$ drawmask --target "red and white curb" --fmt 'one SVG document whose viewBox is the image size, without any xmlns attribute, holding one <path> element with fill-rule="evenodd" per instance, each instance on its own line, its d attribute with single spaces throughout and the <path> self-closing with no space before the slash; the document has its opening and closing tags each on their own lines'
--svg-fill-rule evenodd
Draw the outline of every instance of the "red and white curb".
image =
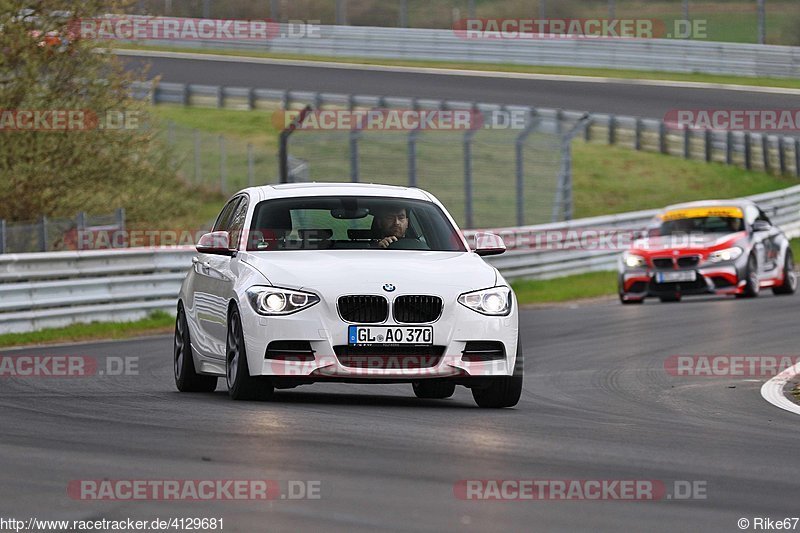
<svg viewBox="0 0 800 533">
<path fill-rule="evenodd" d="M 789 400 L 784 394 L 784 388 L 787 383 L 800 373 L 800 363 L 786 369 L 765 383 L 761 389 L 761 394 L 764 399 L 770 403 L 782 409 L 792 412 L 796 414 L 800 414 L 800 405 Z"/>
</svg>

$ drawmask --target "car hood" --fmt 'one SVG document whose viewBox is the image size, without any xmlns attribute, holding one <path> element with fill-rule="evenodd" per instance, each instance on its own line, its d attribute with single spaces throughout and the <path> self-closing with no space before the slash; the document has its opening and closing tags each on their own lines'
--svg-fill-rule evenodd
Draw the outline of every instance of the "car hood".
<svg viewBox="0 0 800 533">
<path fill-rule="evenodd" d="M 746 232 L 736 232 L 727 234 L 713 233 L 688 235 L 680 237 L 665 236 L 651 237 L 635 240 L 630 250 L 636 252 L 650 253 L 667 250 L 680 250 L 686 252 L 719 248 L 731 246 L 737 241 L 746 236 Z"/>
<path fill-rule="evenodd" d="M 386 284 L 394 285 L 397 294 L 426 292 L 432 294 L 439 294 L 493 287 L 497 278 L 495 269 L 483 261 L 477 254 L 470 252 L 450 252 L 394 250 L 341 250 L 337 251 L 301 251 L 249 252 L 241 255 L 241 260 L 260 271 L 272 285 L 286 288 L 316 290 L 341 294 L 382 294 Z"/>
</svg>

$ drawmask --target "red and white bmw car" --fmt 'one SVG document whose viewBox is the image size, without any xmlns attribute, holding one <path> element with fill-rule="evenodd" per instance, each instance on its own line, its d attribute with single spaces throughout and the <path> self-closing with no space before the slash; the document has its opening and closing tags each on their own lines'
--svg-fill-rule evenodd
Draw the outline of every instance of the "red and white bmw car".
<svg viewBox="0 0 800 533">
<path fill-rule="evenodd" d="M 761 289 L 769 287 L 776 294 L 794 294 L 797 284 L 792 253 L 787 237 L 755 203 L 743 200 L 718 200 L 679 204 L 667 207 L 655 217 L 647 229 L 645 237 L 634 242 L 630 249 L 623 253 L 618 264 L 618 292 L 622 304 L 640 303 L 647 297 L 657 297 L 662 301 L 678 301 L 685 295 L 710 294 L 734 295 L 738 297 L 756 297 Z"/>
</svg>

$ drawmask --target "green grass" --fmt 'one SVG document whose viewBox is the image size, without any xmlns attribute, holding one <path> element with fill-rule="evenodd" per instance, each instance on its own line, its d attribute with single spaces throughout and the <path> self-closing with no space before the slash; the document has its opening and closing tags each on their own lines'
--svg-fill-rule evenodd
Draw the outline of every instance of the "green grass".
<svg viewBox="0 0 800 533">
<path fill-rule="evenodd" d="M 235 50 L 208 50 L 180 47 L 156 47 L 125 44 L 117 48 L 140 50 L 156 50 L 177 52 L 201 53 L 232 56 L 257 57 L 276 59 L 349 63 L 363 65 L 378 65 L 467 70 L 508 72 L 553 75 L 585 76 L 611 78 L 664 80 L 707 83 L 789 88 L 796 89 L 800 88 L 800 79 L 790 78 L 749 77 L 695 73 L 679 73 L 622 69 L 539 66 L 532 66 L 497 63 L 483 63 L 440 61 L 402 60 L 346 57 L 337 57 L 271 53 Z M 264 82 L 265 88 L 270 83 Z"/>
<path fill-rule="evenodd" d="M 94 322 L 86 324 L 74 324 L 64 327 L 43 329 L 38 331 L 21 333 L 9 333 L 0 335 L 0 347 L 5 347 L 77 341 L 88 341 L 100 339 L 121 339 L 150 334 L 158 334 L 171 332 L 174 325 L 174 317 L 164 311 L 156 311 L 144 319 L 128 322 Z"/>
<path fill-rule="evenodd" d="M 635 151 L 628 148 L 576 141 L 573 145 L 573 192 L 576 218 L 662 207 L 670 203 L 716 198 L 733 198 L 771 191 L 796 185 L 797 179 L 777 176 L 758 171 L 750 171 L 720 163 L 706 163 L 663 154 Z"/>
<path fill-rule="evenodd" d="M 561 302 L 586 298 L 590 298 L 615 294 L 617 290 L 617 273 L 612 271 L 602 271 L 556 278 L 549 280 L 518 280 L 511 283 L 520 304 L 548 303 Z"/>
<path fill-rule="evenodd" d="M 790 241 L 792 251 L 794 260 L 796 265 L 800 265 L 800 238 L 795 238 Z"/>
</svg>

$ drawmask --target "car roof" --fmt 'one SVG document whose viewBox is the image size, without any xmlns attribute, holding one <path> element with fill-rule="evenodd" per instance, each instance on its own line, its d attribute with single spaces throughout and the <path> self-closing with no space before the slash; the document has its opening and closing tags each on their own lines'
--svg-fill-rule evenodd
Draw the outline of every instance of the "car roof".
<svg viewBox="0 0 800 533">
<path fill-rule="evenodd" d="M 293 183 L 261 186 L 248 188 L 240 192 L 246 192 L 258 200 L 262 200 L 274 198 L 326 196 L 375 196 L 412 199 L 432 201 L 432 197 L 424 191 L 418 188 L 366 183 L 321 183 L 312 182 L 308 183 Z"/>
<path fill-rule="evenodd" d="M 677 209 L 681 209 L 699 207 L 708 207 L 725 206 L 738 207 L 743 209 L 747 206 L 754 206 L 755 204 L 751 200 L 735 199 L 730 200 L 707 200 L 688 202 L 670 205 L 664 208 L 663 211 L 668 211 Z"/>
</svg>

